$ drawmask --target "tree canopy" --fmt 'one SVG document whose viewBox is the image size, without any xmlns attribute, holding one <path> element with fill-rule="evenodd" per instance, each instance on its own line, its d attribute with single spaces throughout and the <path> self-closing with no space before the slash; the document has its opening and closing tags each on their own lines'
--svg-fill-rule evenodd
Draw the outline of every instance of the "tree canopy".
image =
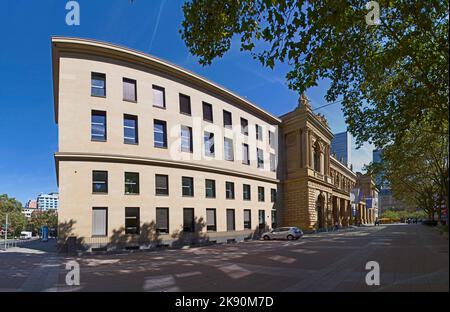
<svg viewBox="0 0 450 312">
<path fill-rule="evenodd" d="M 349 128 L 359 145 L 369 140 L 379 147 L 383 147 L 397 140 L 413 121 L 426 122 L 431 119 L 431 131 L 448 135 L 448 126 L 442 129 L 442 124 L 448 124 L 448 58 L 449 54 L 448 31 L 448 0 L 413 1 L 399 0 L 379 1 L 380 12 L 378 25 L 368 25 L 365 18 L 371 11 L 366 8 L 367 1 L 349 0 L 328 0 L 316 1 L 294 0 L 193 0 L 185 2 L 183 9 L 185 17 L 180 31 L 187 46 L 192 54 L 199 57 L 200 64 L 209 65 L 216 58 L 221 57 L 230 49 L 234 37 L 240 38 L 240 49 L 251 53 L 263 65 L 273 68 L 279 61 L 291 65 L 286 77 L 290 88 L 300 93 L 317 84 L 318 79 L 325 78 L 332 81 L 325 98 L 330 102 L 342 99 L 343 111 Z"/>
</svg>

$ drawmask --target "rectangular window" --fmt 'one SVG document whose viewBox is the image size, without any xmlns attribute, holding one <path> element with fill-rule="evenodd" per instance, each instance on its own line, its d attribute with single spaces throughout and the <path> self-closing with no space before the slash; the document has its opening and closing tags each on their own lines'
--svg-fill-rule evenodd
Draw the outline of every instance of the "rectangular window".
<svg viewBox="0 0 450 312">
<path fill-rule="evenodd" d="M 276 202 L 277 198 L 277 190 L 272 188 L 271 191 L 271 202 L 274 203 Z"/>
<path fill-rule="evenodd" d="M 276 210 L 272 210 L 271 213 L 272 222 L 271 226 L 272 224 L 272 229 L 276 228 L 277 227 L 277 223 L 276 219 L 277 221 L 276 215 L 277 217 Z"/>
<path fill-rule="evenodd" d="M 95 193 L 108 193 L 108 172 L 106 171 L 93 171 L 92 182 L 92 192 Z"/>
<path fill-rule="evenodd" d="M 206 219 L 207 231 L 215 231 L 217 230 L 216 225 L 216 209 L 215 209 L 210 208 L 206 209 Z"/>
<path fill-rule="evenodd" d="M 256 125 L 256 139 L 260 141 L 264 140 L 263 139 L 263 133 L 262 126 L 261 126 L 257 124 Z"/>
<path fill-rule="evenodd" d="M 226 210 L 227 216 L 227 231 L 234 231 L 235 229 L 235 213 L 234 209 L 228 209 Z"/>
<path fill-rule="evenodd" d="M 139 234 L 140 230 L 140 213 L 139 208 L 131 207 L 126 207 L 125 210 L 125 234 Z"/>
<path fill-rule="evenodd" d="M 167 148 L 167 125 L 165 121 L 158 120 L 154 120 L 154 147 L 163 148 Z"/>
<path fill-rule="evenodd" d="M 276 158 L 275 154 L 272 154 L 271 152 L 270 157 L 270 169 L 272 172 L 276 172 Z"/>
<path fill-rule="evenodd" d="M 231 129 L 232 127 L 232 116 L 231 112 L 224 110 L 223 111 L 223 119 L 224 127 L 227 128 Z"/>
<path fill-rule="evenodd" d="M 248 184 L 243 184 L 243 200 L 251 200 L 251 186 Z"/>
<path fill-rule="evenodd" d="M 108 214 L 107 208 L 93 208 L 92 211 L 92 236 L 107 236 L 107 232 Z"/>
<path fill-rule="evenodd" d="M 203 119 L 206 121 L 213 122 L 213 109 L 211 104 L 204 102 L 203 103 Z"/>
<path fill-rule="evenodd" d="M 245 211 L 244 209 L 244 229 L 251 229 L 251 211 L 250 209 L 246 209 Z"/>
<path fill-rule="evenodd" d="M 258 219 L 259 227 L 260 229 L 264 229 L 266 227 L 265 216 L 265 210 L 259 210 L 258 213 Z"/>
<path fill-rule="evenodd" d="M 242 163 L 246 165 L 250 165 L 249 152 L 249 148 L 248 144 L 243 143 L 242 146 Z"/>
<path fill-rule="evenodd" d="M 124 143 L 127 144 L 138 144 L 138 121 L 137 116 L 129 115 L 124 115 Z"/>
<path fill-rule="evenodd" d="M 269 131 L 269 144 L 272 149 L 275 149 L 275 133 L 271 131 Z"/>
<path fill-rule="evenodd" d="M 214 157 L 215 153 L 214 140 L 214 133 L 206 132 L 205 131 L 204 135 L 205 156 L 207 156 Z"/>
<path fill-rule="evenodd" d="M 226 182 L 226 199 L 233 199 L 235 198 L 234 187 L 234 183 L 232 182 Z"/>
<path fill-rule="evenodd" d="M 137 84 L 136 80 L 125 78 L 123 78 L 123 100 L 128 101 L 137 102 Z"/>
<path fill-rule="evenodd" d="M 224 137 L 224 154 L 225 160 L 232 161 L 234 161 L 234 157 L 233 140 L 229 138 Z"/>
<path fill-rule="evenodd" d="M 241 125 L 241 133 L 248 136 L 248 120 L 243 118 L 240 119 Z"/>
<path fill-rule="evenodd" d="M 192 177 L 182 177 L 182 194 L 183 196 L 192 197 L 194 196 L 194 182 Z"/>
<path fill-rule="evenodd" d="M 106 112 L 102 111 L 92 111 L 91 114 L 91 140 L 94 141 L 106 141 L 107 139 L 107 135 L 106 116 Z"/>
<path fill-rule="evenodd" d="M 183 211 L 183 231 L 186 232 L 194 232 L 195 228 L 194 212 L 194 208 L 184 208 Z"/>
<path fill-rule="evenodd" d="M 264 187 L 259 186 L 258 189 L 258 201 L 260 202 L 264 202 L 265 200 L 265 191 Z"/>
<path fill-rule="evenodd" d="M 168 175 L 161 175 L 157 174 L 156 176 L 155 174 L 155 194 L 161 196 L 165 196 L 169 195 Z"/>
<path fill-rule="evenodd" d="M 184 152 L 188 152 L 192 153 L 193 152 L 192 133 L 192 128 L 187 126 L 181 126 L 181 151 Z"/>
<path fill-rule="evenodd" d="M 190 97 L 186 95 L 180 94 L 179 95 L 180 113 L 185 113 L 183 114 L 191 115 L 191 106 Z"/>
<path fill-rule="evenodd" d="M 205 179 L 205 190 L 206 198 L 215 198 L 216 196 L 216 191 L 215 180 L 207 179 Z"/>
<path fill-rule="evenodd" d="M 157 107 L 164 108 L 166 107 L 165 100 L 165 89 L 161 87 L 153 85 L 153 106 Z"/>
<path fill-rule="evenodd" d="M 139 173 L 125 172 L 125 194 L 139 194 Z"/>
<path fill-rule="evenodd" d="M 106 95 L 106 75 L 101 73 L 96 73 L 92 72 L 91 75 L 91 94 L 92 96 L 105 97 Z"/>
<path fill-rule="evenodd" d="M 263 150 L 258 148 L 257 149 L 257 164 L 258 168 L 264 168 L 264 159 Z"/>
<path fill-rule="evenodd" d="M 156 232 L 162 234 L 169 234 L 169 208 L 156 208 Z"/>
</svg>

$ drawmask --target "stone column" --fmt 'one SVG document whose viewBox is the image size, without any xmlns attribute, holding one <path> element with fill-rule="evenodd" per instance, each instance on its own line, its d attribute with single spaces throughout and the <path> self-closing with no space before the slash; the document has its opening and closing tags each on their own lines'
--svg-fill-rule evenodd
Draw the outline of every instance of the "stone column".
<svg viewBox="0 0 450 312">
<path fill-rule="evenodd" d="M 298 162 L 299 160 L 298 168 L 303 168 L 304 166 L 304 156 L 303 154 L 304 146 L 302 143 L 303 139 L 302 135 L 303 137 L 302 129 L 298 129 L 297 134 L 297 148 L 299 155 Z"/>
<path fill-rule="evenodd" d="M 302 155 L 302 167 L 305 168 L 309 168 L 310 166 L 309 147 L 310 143 L 309 130 L 307 129 L 303 129 L 302 132 L 302 147 L 301 151 Z"/>
</svg>

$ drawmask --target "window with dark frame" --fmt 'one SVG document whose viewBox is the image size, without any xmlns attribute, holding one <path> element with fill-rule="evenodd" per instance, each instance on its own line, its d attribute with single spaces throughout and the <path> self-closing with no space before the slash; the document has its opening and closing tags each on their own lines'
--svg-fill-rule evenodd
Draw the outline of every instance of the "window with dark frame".
<svg viewBox="0 0 450 312">
<path fill-rule="evenodd" d="M 241 117 L 240 119 L 241 127 L 241 133 L 248 136 L 248 120 L 244 118 Z"/>
<path fill-rule="evenodd" d="M 232 113 L 228 111 L 224 110 L 223 111 L 223 123 L 225 128 L 227 128 L 231 129 L 232 127 Z"/>
<path fill-rule="evenodd" d="M 228 209 L 226 210 L 227 218 L 227 231 L 234 231 L 235 229 L 235 210 L 233 209 Z"/>
<path fill-rule="evenodd" d="M 270 169 L 272 172 L 276 172 L 276 158 L 275 154 L 272 154 L 271 152 L 270 157 Z"/>
<path fill-rule="evenodd" d="M 94 141 L 101 141 L 103 142 L 107 140 L 107 131 L 106 116 L 106 112 L 104 111 L 99 111 L 93 110 L 91 113 L 91 140 Z"/>
<path fill-rule="evenodd" d="M 256 138 L 257 140 L 262 141 L 263 139 L 263 131 L 262 126 L 261 126 L 257 124 L 255 125 L 256 131 Z"/>
<path fill-rule="evenodd" d="M 179 95 L 180 113 L 185 113 L 183 114 L 191 115 L 191 104 L 190 97 L 186 95 L 180 94 Z"/>
<path fill-rule="evenodd" d="M 159 120 L 154 120 L 154 147 L 161 148 L 167 148 L 167 125 L 165 121 Z"/>
<path fill-rule="evenodd" d="M 125 172 L 125 194 L 129 195 L 135 194 L 139 194 L 139 173 L 127 172 Z"/>
<path fill-rule="evenodd" d="M 92 192 L 95 193 L 101 193 L 105 194 L 108 193 L 108 172 L 106 171 L 93 171 L 92 174 Z"/>
<path fill-rule="evenodd" d="M 154 85 L 152 86 L 153 92 L 153 106 L 161 108 L 165 108 L 166 107 L 165 98 L 165 90 L 163 87 L 159 87 L 159 86 Z"/>
<path fill-rule="evenodd" d="M 258 210 L 258 221 L 259 225 L 258 223 L 260 229 L 264 229 L 266 227 L 265 214 L 265 210 Z"/>
<path fill-rule="evenodd" d="M 259 186 L 258 189 L 258 201 L 260 202 L 264 202 L 265 200 L 265 191 L 264 187 Z"/>
<path fill-rule="evenodd" d="M 92 209 L 92 236 L 95 237 L 102 237 L 107 236 L 108 214 L 108 208 L 102 207 L 95 207 L 93 208 Z"/>
<path fill-rule="evenodd" d="M 249 209 L 245 209 L 244 212 L 244 229 L 251 229 L 251 210 Z"/>
<path fill-rule="evenodd" d="M 224 156 L 225 160 L 232 161 L 234 161 L 234 155 L 233 140 L 225 137 L 224 140 Z"/>
<path fill-rule="evenodd" d="M 181 151 L 183 152 L 187 152 L 192 153 L 193 151 L 192 132 L 192 128 L 187 126 L 183 126 L 182 124 L 181 129 Z"/>
<path fill-rule="evenodd" d="M 277 190 L 272 188 L 271 191 L 271 202 L 274 203 L 276 202 L 277 198 Z"/>
<path fill-rule="evenodd" d="M 133 207 L 126 207 L 125 210 L 125 234 L 137 234 L 137 236 L 140 232 L 140 213 L 139 208 Z"/>
<path fill-rule="evenodd" d="M 204 140 L 205 156 L 214 157 L 215 153 L 214 134 L 214 133 L 204 131 Z"/>
<path fill-rule="evenodd" d="M 234 187 L 234 183 L 232 182 L 228 182 L 227 180 L 226 185 L 226 199 L 233 199 L 235 198 Z"/>
<path fill-rule="evenodd" d="M 131 79 L 127 78 L 123 78 L 123 100 L 126 101 L 137 102 L 137 84 L 136 80 Z"/>
<path fill-rule="evenodd" d="M 194 195 L 194 181 L 192 177 L 182 177 L 182 196 L 189 197 L 193 197 Z"/>
<path fill-rule="evenodd" d="M 137 116 L 129 115 L 124 115 L 124 143 L 127 144 L 138 144 L 138 118 Z"/>
<path fill-rule="evenodd" d="M 195 223 L 194 212 L 194 208 L 183 208 L 183 231 L 186 232 L 194 232 L 195 230 Z"/>
<path fill-rule="evenodd" d="M 243 200 L 251 200 L 251 186 L 248 184 L 243 184 Z"/>
<path fill-rule="evenodd" d="M 273 149 L 275 149 L 275 133 L 269 130 L 269 146 Z"/>
<path fill-rule="evenodd" d="M 91 75 L 91 96 L 102 97 L 106 97 L 106 75 L 102 73 L 98 73 L 92 72 Z"/>
<path fill-rule="evenodd" d="M 165 208 L 157 207 L 156 210 L 156 232 L 160 234 L 169 234 L 169 208 L 163 207 Z"/>
<path fill-rule="evenodd" d="M 257 149 L 257 167 L 260 168 L 264 168 L 264 154 L 262 149 L 258 148 Z"/>
<path fill-rule="evenodd" d="M 203 109 L 203 118 L 204 120 L 209 122 L 213 122 L 213 108 L 211 104 L 204 102 L 202 103 Z"/>
<path fill-rule="evenodd" d="M 242 145 L 242 152 L 243 156 L 242 160 L 242 164 L 249 165 L 250 165 L 249 151 L 249 147 L 248 144 L 244 143 Z"/>
<path fill-rule="evenodd" d="M 212 208 L 207 208 L 206 211 L 206 219 L 207 231 L 215 231 L 217 230 L 216 223 L 216 209 Z"/>
<path fill-rule="evenodd" d="M 215 198 L 216 196 L 216 189 L 215 180 L 209 179 L 205 179 L 205 194 L 206 198 Z"/>
<path fill-rule="evenodd" d="M 155 177 L 155 194 L 158 196 L 165 196 L 169 195 L 169 188 L 168 179 L 169 179 L 168 175 L 164 175 L 156 174 Z"/>
</svg>

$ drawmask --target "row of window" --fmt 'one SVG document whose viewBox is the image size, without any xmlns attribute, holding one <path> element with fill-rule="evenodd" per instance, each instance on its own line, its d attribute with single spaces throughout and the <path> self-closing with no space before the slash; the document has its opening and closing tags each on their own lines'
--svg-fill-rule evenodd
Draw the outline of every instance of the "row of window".
<svg viewBox="0 0 450 312">
<path fill-rule="evenodd" d="M 94 96 L 106 97 L 106 75 L 101 73 L 91 73 L 91 95 Z M 123 100 L 133 102 L 137 102 L 137 81 L 129 78 L 123 78 Z M 166 106 L 165 88 L 159 86 L 153 85 L 153 106 L 161 108 L 165 108 Z M 179 105 L 180 113 L 188 115 L 191 115 L 191 101 L 189 95 L 179 94 Z M 202 102 L 203 116 L 204 120 L 212 123 L 214 122 L 213 109 L 212 104 Z M 232 113 L 223 109 L 223 127 L 232 129 Z M 248 136 L 248 120 L 241 117 L 240 119 L 241 129 L 241 133 Z M 263 129 L 261 125 L 255 124 L 256 134 L 256 139 L 263 142 Z M 271 148 L 275 148 L 275 133 L 269 130 L 269 144 Z"/>
<path fill-rule="evenodd" d="M 92 178 L 92 192 L 105 194 L 108 193 L 108 171 L 93 171 Z M 131 172 L 125 172 L 125 194 L 139 194 L 139 173 Z M 155 174 L 155 195 L 160 196 L 169 196 L 169 175 Z M 191 177 L 182 177 L 181 186 L 183 196 L 190 197 L 194 197 L 194 179 Z M 205 179 L 205 198 L 216 198 L 216 181 L 212 179 Z M 225 184 L 225 195 L 226 199 L 235 199 L 235 183 L 227 181 Z M 251 186 L 248 184 L 243 184 L 243 200 L 251 200 Z M 258 202 L 265 202 L 265 188 L 261 186 L 258 186 Z M 271 191 L 271 202 L 276 202 L 277 190 L 272 188 Z"/>
<path fill-rule="evenodd" d="M 108 230 L 108 208 L 104 207 L 94 207 L 92 213 L 92 236 L 107 236 Z M 125 207 L 125 234 L 140 234 L 140 208 L 136 207 Z M 158 207 L 156 210 L 155 227 L 156 233 L 163 234 L 169 234 L 169 208 L 165 207 Z M 194 212 L 194 208 L 183 208 L 183 232 L 192 232 L 201 231 L 202 224 L 197 224 Z M 206 221 L 205 223 L 207 231 L 217 231 L 216 208 L 206 208 Z M 226 225 L 227 231 L 236 231 L 235 220 L 235 209 L 226 209 Z M 243 220 L 244 229 L 252 229 L 251 216 L 251 209 L 243 209 L 244 216 Z M 263 229 L 266 225 L 265 218 L 265 210 L 258 210 L 258 227 Z"/>
<path fill-rule="evenodd" d="M 91 117 L 91 140 L 96 141 L 107 141 L 106 111 L 93 110 Z M 129 144 L 138 144 L 138 117 L 136 116 L 125 114 L 123 126 L 124 128 L 124 143 Z M 167 148 L 167 125 L 166 121 L 158 120 L 153 120 L 154 142 L 154 147 L 161 148 Z M 192 127 L 181 125 L 181 151 L 192 153 L 193 149 Z M 215 157 L 215 138 L 214 133 L 204 131 L 204 148 L 205 156 Z M 234 148 L 233 139 L 224 137 L 224 159 L 230 161 L 234 161 Z M 242 163 L 246 165 L 250 165 L 249 148 L 248 144 L 242 142 Z M 258 168 L 264 168 L 264 151 L 258 147 L 256 156 Z M 270 170 L 276 172 L 276 155 L 270 152 Z"/>
</svg>

